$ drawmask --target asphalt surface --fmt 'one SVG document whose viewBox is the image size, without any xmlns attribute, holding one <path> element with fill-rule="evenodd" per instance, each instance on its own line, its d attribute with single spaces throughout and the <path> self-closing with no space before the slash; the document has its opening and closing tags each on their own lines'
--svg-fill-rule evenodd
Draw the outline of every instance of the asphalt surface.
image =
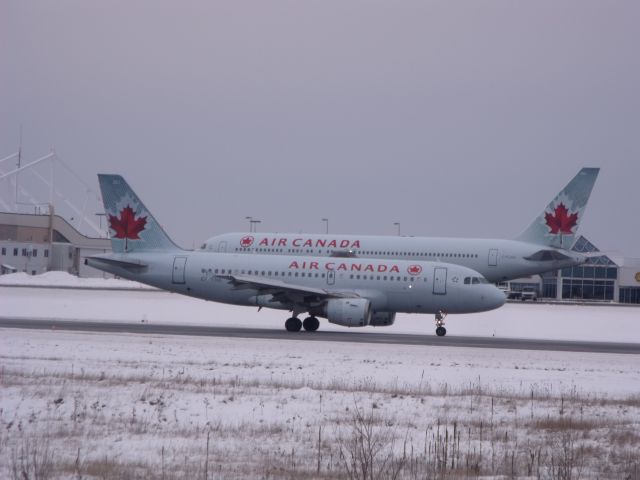
<svg viewBox="0 0 640 480">
<path fill-rule="evenodd" d="M 640 354 L 640 344 L 598 342 L 481 337 L 452 336 L 438 337 L 434 334 L 426 335 L 367 332 L 359 332 L 351 330 L 339 331 L 325 331 L 289 333 L 284 330 L 235 327 L 203 326 L 135 323 L 97 322 L 77 320 L 23 319 L 0 317 L 0 328 L 11 328 L 45 330 L 61 330 L 81 332 L 124 333 L 152 335 L 172 335 L 261 339 L 274 340 L 319 341 L 383 344 L 438 346 L 470 348 L 487 348 L 600 353 L 631 354 Z"/>
</svg>

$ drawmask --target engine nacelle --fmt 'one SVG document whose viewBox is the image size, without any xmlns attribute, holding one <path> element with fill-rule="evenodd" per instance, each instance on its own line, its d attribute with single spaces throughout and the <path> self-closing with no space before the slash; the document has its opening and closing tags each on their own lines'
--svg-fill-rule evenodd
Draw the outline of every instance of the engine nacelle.
<svg viewBox="0 0 640 480">
<path fill-rule="evenodd" d="M 372 316 L 370 320 L 370 325 L 375 326 L 390 326 L 395 322 L 396 312 L 375 312 Z"/>
<path fill-rule="evenodd" d="M 327 302 L 326 309 L 326 316 L 329 322 L 340 325 L 350 327 L 361 327 L 369 324 L 372 314 L 369 300 L 358 298 L 350 299 L 332 299 Z"/>
</svg>

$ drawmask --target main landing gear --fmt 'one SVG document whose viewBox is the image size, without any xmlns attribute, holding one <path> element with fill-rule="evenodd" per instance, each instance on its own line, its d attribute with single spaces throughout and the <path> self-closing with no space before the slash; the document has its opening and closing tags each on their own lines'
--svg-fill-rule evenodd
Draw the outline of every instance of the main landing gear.
<svg viewBox="0 0 640 480">
<path fill-rule="evenodd" d="M 320 322 L 315 316 L 311 316 L 306 318 L 303 322 L 296 317 L 292 317 L 286 320 L 285 325 L 286 330 L 290 332 L 298 332 L 304 327 L 305 330 L 311 332 L 315 331 L 319 328 Z"/>
<path fill-rule="evenodd" d="M 436 335 L 439 336 L 445 336 L 446 334 L 446 329 L 443 325 L 445 324 L 444 319 L 447 315 L 446 311 L 438 310 L 435 315 L 436 331 Z"/>
</svg>

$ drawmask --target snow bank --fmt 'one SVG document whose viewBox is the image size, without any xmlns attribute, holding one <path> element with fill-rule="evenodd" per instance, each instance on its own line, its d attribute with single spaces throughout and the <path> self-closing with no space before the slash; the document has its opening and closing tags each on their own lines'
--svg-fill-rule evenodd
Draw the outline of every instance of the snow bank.
<svg viewBox="0 0 640 480">
<path fill-rule="evenodd" d="M 11 286 L 38 286 L 47 287 L 70 288 L 119 289 L 153 289 L 155 288 L 136 282 L 127 280 L 110 278 L 81 278 L 66 272 L 56 271 L 51 271 L 37 275 L 29 275 L 23 272 L 8 274 L 0 276 L 0 285 Z"/>
</svg>

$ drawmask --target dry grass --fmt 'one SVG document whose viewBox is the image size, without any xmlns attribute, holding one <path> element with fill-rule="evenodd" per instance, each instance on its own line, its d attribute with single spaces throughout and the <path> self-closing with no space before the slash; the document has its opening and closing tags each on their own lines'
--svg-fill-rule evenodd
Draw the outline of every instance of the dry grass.
<svg viewBox="0 0 640 480">
<path fill-rule="evenodd" d="M 545 478 L 640 478 L 640 396 L 618 398 L 593 396 L 573 389 L 560 392 L 532 386 L 516 391 L 484 385 L 480 380 L 465 385 L 431 384 L 424 376 L 415 384 L 376 381 L 372 378 L 333 378 L 323 381 L 308 377 L 230 375 L 216 369 L 223 364 L 193 362 L 193 369 L 186 363 L 171 368 L 120 361 L 115 366 L 59 368 L 52 357 L 51 366 L 45 369 L 14 364 L 0 368 L 0 469 L 0 478 L 35 478 L 34 471 L 44 472 L 38 478 L 161 479 L 236 478 L 448 478 L 491 476 Z M 238 362 L 236 368 L 251 369 L 261 365 L 256 362 Z"/>
</svg>

